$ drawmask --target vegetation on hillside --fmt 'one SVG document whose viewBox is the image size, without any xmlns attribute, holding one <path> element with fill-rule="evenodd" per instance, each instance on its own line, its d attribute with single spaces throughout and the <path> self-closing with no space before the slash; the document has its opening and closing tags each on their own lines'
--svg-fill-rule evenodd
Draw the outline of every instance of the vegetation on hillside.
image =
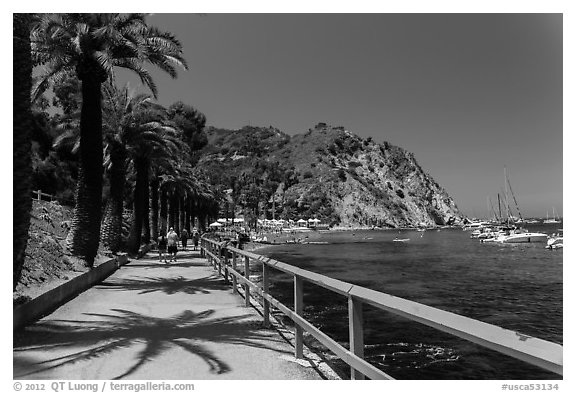
<svg viewBox="0 0 576 393">
<path fill-rule="evenodd" d="M 197 167 L 210 175 L 210 181 L 215 186 L 224 188 L 230 196 L 229 203 L 250 217 L 281 218 L 285 219 L 316 218 L 331 226 L 377 226 L 388 227 L 450 224 L 461 221 L 463 217 L 450 197 L 418 164 L 411 153 L 388 143 L 377 144 L 371 138 L 363 139 L 349 132 L 340 126 L 334 127 L 320 123 L 305 133 L 290 137 L 273 127 L 245 127 L 239 130 L 227 130 L 212 128 L 207 129 L 208 142 Z M 230 216 L 236 212 L 230 211 Z"/>
</svg>

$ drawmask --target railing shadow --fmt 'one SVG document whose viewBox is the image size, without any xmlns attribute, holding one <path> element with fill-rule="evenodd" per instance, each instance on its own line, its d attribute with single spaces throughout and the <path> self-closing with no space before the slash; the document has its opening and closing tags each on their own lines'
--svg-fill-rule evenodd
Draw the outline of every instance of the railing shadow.
<svg viewBox="0 0 576 393">
<path fill-rule="evenodd" d="M 144 343 L 144 349 L 139 352 L 137 361 L 112 379 L 121 379 L 132 375 L 144 365 L 172 348 L 180 348 L 192 355 L 197 356 L 207 364 L 211 373 L 216 374 L 231 372 L 231 367 L 202 343 L 215 343 L 232 344 L 271 349 L 280 353 L 289 353 L 267 345 L 279 340 L 266 335 L 260 322 L 245 319 L 250 316 L 241 316 L 213 318 L 214 310 L 209 310 L 198 313 L 188 310 L 169 318 L 158 318 L 120 309 L 113 309 L 114 314 L 84 314 L 99 319 L 92 321 L 68 320 L 58 320 L 41 322 L 14 334 L 14 351 L 26 359 L 25 367 L 14 361 L 14 378 L 24 378 L 35 374 L 47 372 L 61 367 L 112 355 L 116 352 Z M 53 351 L 60 354 L 66 349 L 68 354 L 53 357 L 43 361 L 32 361 L 34 352 L 39 351 L 46 353 Z M 194 370 L 189 370 L 192 376 Z"/>
</svg>

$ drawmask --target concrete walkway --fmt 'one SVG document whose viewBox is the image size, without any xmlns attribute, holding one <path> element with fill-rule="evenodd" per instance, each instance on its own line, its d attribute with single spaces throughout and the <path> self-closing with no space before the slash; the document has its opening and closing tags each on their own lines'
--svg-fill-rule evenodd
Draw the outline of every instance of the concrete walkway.
<svg viewBox="0 0 576 393">
<path fill-rule="evenodd" d="M 226 379 L 246 380 L 257 379 L 322 379 L 315 369 L 293 362 L 293 347 L 283 339 L 275 329 L 264 329 L 261 317 L 254 309 L 243 307 L 244 300 L 233 292 L 197 252 L 183 252 L 175 264 L 166 265 L 157 261 L 154 256 L 134 261 L 123 267 L 101 284 L 85 292 L 35 324 L 14 335 L 14 379 L 102 379 L 181 380 Z"/>
</svg>

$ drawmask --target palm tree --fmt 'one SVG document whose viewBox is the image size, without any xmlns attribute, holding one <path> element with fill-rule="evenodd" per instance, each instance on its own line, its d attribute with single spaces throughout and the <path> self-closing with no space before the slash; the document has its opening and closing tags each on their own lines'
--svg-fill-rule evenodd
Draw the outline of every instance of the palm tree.
<svg viewBox="0 0 576 393">
<path fill-rule="evenodd" d="M 35 64 L 44 66 L 44 70 L 33 92 L 33 97 L 37 97 L 45 91 L 51 83 L 58 83 L 69 72 L 74 70 L 82 85 L 82 102 L 80 126 L 80 166 L 78 177 L 75 210 L 66 244 L 73 254 L 84 258 L 89 266 L 93 266 L 99 243 L 101 216 L 103 160 L 102 149 L 102 99 L 101 86 L 113 73 L 114 66 L 133 70 L 156 97 L 157 88 L 149 73 L 143 66 L 147 63 L 153 64 L 176 78 L 176 66 L 187 67 L 182 55 L 181 44 L 174 36 L 147 25 L 143 14 L 43 14 L 32 33 L 32 51 Z"/>
<path fill-rule="evenodd" d="M 32 66 L 30 47 L 30 38 L 31 14 L 13 14 L 13 160 L 13 205 L 13 290 L 15 290 L 20 278 L 25 258 L 25 254 L 28 238 L 28 232 L 30 221 L 30 213 L 32 205 L 31 192 L 32 169 L 31 164 L 31 143 L 32 119 L 30 98 L 31 90 Z"/>
<path fill-rule="evenodd" d="M 110 193 L 102 224 L 101 235 L 102 243 L 113 252 L 119 251 L 122 244 L 122 227 L 125 185 L 126 184 L 129 146 L 136 143 L 137 138 L 147 138 L 141 134 L 147 127 L 141 127 L 142 114 L 150 104 L 152 96 L 145 94 L 134 95 L 130 93 L 127 87 L 120 89 L 108 82 L 103 90 L 106 98 L 104 112 L 106 114 L 104 123 L 105 139 L 107 143 L 106 166 L 109 170 Z"/>
<path fill-rule="evenodd" d="M 164 162 L 179 156 L 183 151 L 186 156 L 186 148 L 181 139 L 179 130 L 172 127 L 165 117 L 165 110 L 158 104 L 154 104 L 141 119 L 148 119 L 140 124 L 138 136 L 130 142 L 128 151 L 133 163 L 136 176 L 136 181 L 134 189 L 134 213 L 128 248 L 131 253 L 136 254 L 141 243 L 144 221 L 149 215 L 149 183 L 153 162 Z"/>
<path fill-rule="evenodd" d="M 104 163 L 109 179 L 110 189 L 100 233 L 102 244 L 113 252 L 119 251 L 122 244 L 122 230 L 124 199 L 124 195 L 128 169 L 128 160 L 131 149 L 137 148 L 140 144 L 154 143 L 158 138 L 155 132 L 149 132 L 149 128 L 155 128 L 155 120 L 161 118 L 164 112 L 164 108 L 152 102 L 152 96 L 148 94 L 132 94 L 126 86 L 120 89 L 110 82 L 106 82 L 103 86 L 104 103 L 103 108 Z M 79 124 L 81 117 L 80 110 L 76 110 L 65 117 L 59 127 L 65 131 L 56 139 L 54 145 L 59 146 L 65 144 L 74 145 L 72 152 L 77 151 L 79 147 Z"/>
</svg>

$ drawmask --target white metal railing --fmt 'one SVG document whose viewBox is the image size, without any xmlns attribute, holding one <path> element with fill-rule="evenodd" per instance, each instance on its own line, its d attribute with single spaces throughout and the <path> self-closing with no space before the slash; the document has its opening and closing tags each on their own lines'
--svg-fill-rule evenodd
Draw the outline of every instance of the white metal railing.
<svg viewBox="0 0 576 393">
<path fill-rule="evenodd" d="M 303 331 L 307 332 L 350 366 L 352 379 L 394 379 L 364 359 L 363 324 L 362 307 L 364 303 L 404 317 L 499 352 L 557 374 L 563 375 L 563 346 L 466 317 L 325 276 L 289 265 L 279 261 L 232 247 L 226 242 L 219 242 L 203 237 L 201 241 L 201 255 L 207 259 L 228 283 L 231 275 L 233 290 L 238 293 L 238 282 L 243 285 L 245 293 L 245 306 L 250 307 L 251 290 L 262 297 L 264 325 L 269 326 L 270 306 L 273 306 L 295 322 L 295 358 L 303 358 Z M 346 349 L 330 337 L 315 327 L 303 317 L 303 286 L 305 281 L 322 287 L 348 298 L 348 314 L 350 349 Z M 290 309 L 269 294 L 270 268 L 292 275 L 294 282 L 294 310 Z M 262 264 L 262 283 L 258 285 L 249 279 L 250 261 Z"/>
</svg>

